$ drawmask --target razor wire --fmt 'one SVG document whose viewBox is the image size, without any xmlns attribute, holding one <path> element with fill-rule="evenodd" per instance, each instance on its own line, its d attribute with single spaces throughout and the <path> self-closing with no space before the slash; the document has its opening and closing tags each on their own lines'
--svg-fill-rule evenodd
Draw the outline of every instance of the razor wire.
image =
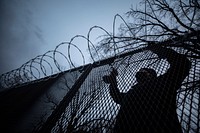
<svg viewBox="0 0 200 133">
<path fill-rule="evenodd" d="M 63 69 L 57 58 L 57 56 L 64 58 L 65 64 L 65 68 L 68 64 L 68 69 L 70 70 L 77 67 L 74 63 L 72 59 L 71 50 L 72 47 L 76 49 L 79 54 L 80 52 L 80 58 L 82 61 L 82 65 L 86 65 L 86 61 L 85 56 L 80 48 L 75 44 L 72 42 L 76 39 L 83 39 L 87 41 L 87 48 L 89 52 L 89 56 L 92 60 L 94 62 L 101 59 L 101 58 L 93 43 L 90 40 L 91 32 L 96 29 L 104 31 L 106 35 L 107 35 L 112 38 L 113 38 L 113 43 L 115 38 L 114 35 L 115 21 L 117 17 L 119 17 L 126 23 L 121 16 L 117 14 L 114 18 L 113 25 L 113 35 L 112 35 L 107 31 L 103 28 L 99 26 L 94 26 L 89 29 L 87 36 L 79 35 L 73 36 L 69 42 L 63 42 L 57 45 L 54 50 L 47 51 L 47 52 L 41 55 L 36 56 L 35 58 L 31 59 L 22 65 L 18 68 L 5 73 L 0 76 L 0 81 L 1 87 L 6 88 L 11 88 L 17 86 L 23 85 L 24 83 L 41 81 L 42 80 L 48 80 L 48 78 L 51 78 L 56 76 L 65 71 L 67 70 L 65 69 L 67 68 Z M 96 52 L 97 58 L 98 59 L 95 59 L 93 55 L 92 50 Z M 62 52 L 58 49 L 65 45 L 64 50 L 66 51 Z M 117 48 L 114 48 L 114 53 L 116 56 L 117 52 Z M 113 46 L 116 47 L 116 45 Z"/>
</svg>

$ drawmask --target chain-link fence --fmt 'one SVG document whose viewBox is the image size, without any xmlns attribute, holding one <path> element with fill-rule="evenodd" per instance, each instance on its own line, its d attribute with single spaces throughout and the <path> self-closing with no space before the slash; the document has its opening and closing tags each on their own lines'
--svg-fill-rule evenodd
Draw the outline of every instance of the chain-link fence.
<svg viewBox="0 0 200 133">
<path fill-rule="evenodd" d="M 191 62 L 191 66 L 189 72 L 180 85 L 176 85 L 176 80 L 170 81 L 174 79 L 173 77 L 165 82 L 162 82 L 161 87 L 153 88 L 155 84 L 161 84 L 157 82 L 147 84 L 142 88 L 138 89 L 132 86 L 137 86 L 136 73 L 142 68 L 151 68 L 155 70 L 158 77 L 163 77 L 160 75 L 165 75 L 172 66 L 166 59 L 159 59 L 158 56 L 149 50 L 143 48 L 115 57 L 97 62 L 87 66 L 79 79 L 71 89 L 74 92 L 69 92 L 54 111 L 41 128 L 39 132 L 114 132 L 116 123 L 118 122 L 119 130 L 128 127 L 127 132 L 133 132 L 131 129 L 144 132 L 153 131 L 157 132 L 164 131 L 171 132 L 178 131 L 178 125 L 171 125 L 168 123 L 176 121 L 176 117 L 182 128 L 181 128 L 183 132 L 200 132 L 200 118 L 199 114 L 200 106 L 199 98 L 200 94 L 199 90 L 200 72 L 200 59 L 192 58 L 193 53 L 181 48 L 173 48 L 176 52 L 189 57 L 189 61 Z M 118 72 L 117 81 L 117 87 L 123 94 L 128 93 L 132 90 L 136 92 L 126 103 L 126 105 L 117 104 L 110 91 L 109 85 L 103 81 L 103 76 L 109 75 L 114 67 Z M 185 69 L 184 62 L 177 62 L 176 57 L 172 58 L 181 66 L 173 73 L 177 74 L 181 69 Z M 121 108 L 126 108 L 126 114 L 121 115 L 121 118 L 119 118 Z M 175 95 L 176 115 L 171 109 L 174 104 L 174 93 Z M 168 84 L 172 84 L 179 87 L 175 92 L 169 91 L 174 88 Z M 127 125 L 120 125 L 118 119 Z M 128 123 L 130 118 L 135 122 L 132 123 Z M 136 113 L 134 117 L 132 112 Z M 139 113 L 140 112 L 134 110 L 144 111 Z M 166 107 L 170 107 L 169 111 Z M 166 86 L 171 87 L 171 88 L 164 87 Z M 115 78 L 111 79 L 111 81 Z M 163 90 L 168 89 L 170 90 Z"/>
</svg>

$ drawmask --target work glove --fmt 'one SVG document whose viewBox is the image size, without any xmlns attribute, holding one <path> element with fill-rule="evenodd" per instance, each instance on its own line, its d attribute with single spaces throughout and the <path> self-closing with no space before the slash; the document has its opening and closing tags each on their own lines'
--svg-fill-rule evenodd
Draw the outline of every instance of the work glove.
<svg viewBox="0 0 200 133">
<path fill-rule="evenodd" d="M 105 83 L 109 83 L 110 84 L 112 82 L 116 80 L 116 76 L 118 76 L 118 71 L 114 68 L 112 68 L 112 70 L 110 74 L 111 75 L 107 75 L 103 76 L 103 80 Z"/>
</svg>

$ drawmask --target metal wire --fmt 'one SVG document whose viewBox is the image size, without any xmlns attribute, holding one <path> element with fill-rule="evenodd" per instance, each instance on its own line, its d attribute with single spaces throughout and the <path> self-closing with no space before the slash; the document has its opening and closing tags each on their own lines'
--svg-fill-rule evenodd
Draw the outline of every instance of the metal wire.
<svg viewBox="0 0 200 133">
<path fill-rule="evenodd" d="M 87 36 L 79 35 L 73 36 L 69 42 L 63 42 L 57 45 L 54 50 L 47 51 L 47 52 L 41 55 L 39 55 L 23 64 L 22 66 L 9 72 L 3 73 L 0 77 L 0 83 L 2 88 L 11 88 L 17 86 L 19 86 L 27 82 L 36 81 L 40 79 L 44 78 L 48 76 L 48 78 L 55 77 L 55 74 L 62 72 L 68 69 L 72 69 L 76 67 L 72 59 L 71 50 L 72 47 L 76 49 L 82 55 L 78 58 L 83 61 L 81 65 L 86 65 L 85 56 L 81 49 L 76 44 L 72 43 L 77 39 L 83 39 L 87 41 L 87 46 L 86 46 L 89 52 L 89 58 L 94 62 L 99 61 L 101 58 L 99 54 L 100 54 L 97 50 L 93 43 L 90 40 L 91 32 L 96 29 L 103 31 L 106 34 L 103 36 L 107 36 L 106 35 L 111 38 L 112 42 L 111 41 L 108 43 L 114 43 L 113 47 L 109 51 L 113 51 L 115 56 L 119 54 L 119 48 L 118 48 L 116 43 L 115 42 L 115 25 L 117 17 L 118 17 L 124 22 L 126 26 L 130 29 L 130 28 L 123 18 L 118 14 L 117 13 L 114 17 L 113 24 L 113 35 L 112 35 L 107 31 L 103 28 L 99 26 L 94 26 L 89 29 Z M 57 56 L 61 56 L 64 60 L 61 62 L 66 62 L 66 67 L 68 68 L 63 69 L 57 58 Z M 63 52 L 59 51 L 59 48 L 65 49 L 67 50 Z M 92 51 L 96 53 L 97 57 L 95 60 L 94 56 L 94 53 L 92 53 Z M 133 34 L 131 30 L 129 31 Z M 106 57 L 108 56 L 104 56 L 104 58 Z"/>
</svg>

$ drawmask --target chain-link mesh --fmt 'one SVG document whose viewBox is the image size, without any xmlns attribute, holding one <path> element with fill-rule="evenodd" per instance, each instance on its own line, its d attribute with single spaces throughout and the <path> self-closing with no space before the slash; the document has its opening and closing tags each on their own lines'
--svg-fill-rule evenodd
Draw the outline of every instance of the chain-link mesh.
<svg viewBox="0 0 200 133">
<path fill-rule="evenodd" d="M 160 86 L 158 82 L 146 84 L 142 87 L 137 88 L 137 82 L 135 77 L 137 72 L 142 68 L 151 68 L 155 70 L 158 77 L 166 73 L 172 65 L 165 59 L 159 59 L 157 55 L 150 51 L 146 50 L 144 51 L 129 55 L 125 57 L 115 59 L 114 62 L 110 61 L 110 64 L 102 65 L 101 62 L 94 65 L 93 63 L 93 68 L 69 104 L 52 130 L 52 132 L 120 132 L 120 130 L 130 132 L 135 132 L 132 130 L 143 132 L 147 132 L 151 131 L 158 132 L 179 132 L 179 124 L 180 122 L 182 132 L 199 132 L 200 128 L 199 120 L 200 121 L 199 113 L 200 107 L 199 97 L 200 63 L 199 59 L 189 58 L 191 66 L 189 73 L 184 79 L 181 85 L 179 85 L 177 91 L 174 92 L 170 90 L 171 88 L 163 87 L 165 86 L 174 87 L 169 85 L 172 84 L 176 86 L 176 80 L 163 82 Z M 111 95 L 109 85 L 103 81 L 103 76 L 109 75 L 112 70 L 114 68 L 118 71 L 117 82 L 117 88 L 124 94 L 132 90 L 136 92 L 133 97 L 129 98 L 126 103 L 126 105 L 117 104 Z M 185 55 L 190 55 L 193 53 L 190 53 L 181 48 L 174 48 L 176 52 Z M 180 69 L 184 69 L 184 63 L 181 63 L 182 67 L 177 69 L 174 73 Z M 176 115 L 172 109 L 172 105 L 176 105 L 175 109 Z M 156 89 L 148 89 L 152 86 L 157 87 Z M 118 123 L 119 128 L 115 128 Z M 133 122 L 130 123 L 130 117 Z M 173 96 L 173 95 L 175 95 L 175 101 Z M 113 81 L 112 77 L 110 81 Z M 120 111 L 124 109 L 125 111 Z"/>
</svg>

